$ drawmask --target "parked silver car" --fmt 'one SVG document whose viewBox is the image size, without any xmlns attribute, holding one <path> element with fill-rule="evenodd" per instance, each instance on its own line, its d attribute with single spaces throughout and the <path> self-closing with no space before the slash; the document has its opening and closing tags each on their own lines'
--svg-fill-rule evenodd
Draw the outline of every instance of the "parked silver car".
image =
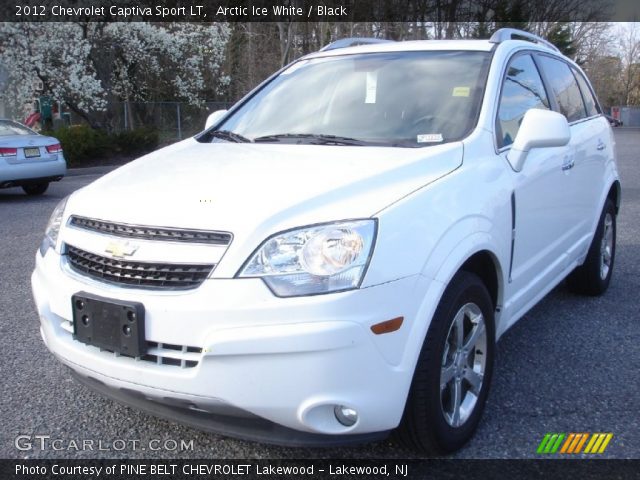
<svg viewBox="0 0 640 480">
<path fill-rule="evenodd" d="M 40 195 L 46 191 L 50 182 L 59 180 L 66 174 L 66 162 L 64 158 L 61 144 L 56 138 L 42 135 L 17 122 L 5 119 L 0 119 L 0 188 L 21 187 L 29 195 Z"/>
</svg>

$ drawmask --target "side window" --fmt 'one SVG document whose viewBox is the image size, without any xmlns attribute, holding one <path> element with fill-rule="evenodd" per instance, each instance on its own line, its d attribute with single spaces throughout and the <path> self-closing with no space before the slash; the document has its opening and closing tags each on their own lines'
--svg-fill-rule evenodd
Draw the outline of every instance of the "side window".
<svg viewBox="0 0 640 480">
<path fill-rule="evenodd" d="M 539 73 L 530 55 L 520 55 L 511 60 L 503 83 L 496 124 L 497 141 L 499 147 L 507 146 L 513 143 L 525 113 L 531 108 L 549 109 L 549 102 Z"/>
<path fill-rule="evenodd" d="M 540 55 L 541 66 L 548 80 L 559 107 L 560 112 L 567 118 L 568 122 L 572 122 L 587 117 L 586 112 L 581 93 L 575 78 L 568 65 L 563 61 L 549 57 L 545 55 Z"/>
<path fill-rule="evenodd" d="M 589 86 L 582 73 L 573 68 L 573 72 L 581 90 L 585 105 L 587 116 L 594 116 L 599 114 L 597 102 Z"/>
</svg>

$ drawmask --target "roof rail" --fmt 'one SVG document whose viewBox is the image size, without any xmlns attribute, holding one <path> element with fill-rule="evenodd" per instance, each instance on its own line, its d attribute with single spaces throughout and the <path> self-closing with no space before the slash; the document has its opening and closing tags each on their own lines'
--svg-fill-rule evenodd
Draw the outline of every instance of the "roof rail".
<svg viewBox="0 0 640 480">
<path fill-rule="evenodd" d="M 354 46 L 371 44 L 386 43 L 393 42 L 393 40 L 382 39 L 378 38 L 370 38 L 364 37 L 360 38 L 356 37 L 346 38 L 335 41 L 326 45 L 318 51 L 327 51 L 342 48 L 350 47 Z"/>
<path fill-rule="evenodd" d="M 516 39 L 524 40 L 544 45 L 560 53 L 560 50 L 550 42 L 536 35 L 522 30 L 510 28 L 501 28 L 491 35 L 489 42 L 498 44 L 507 40 Z"/>
</svg>

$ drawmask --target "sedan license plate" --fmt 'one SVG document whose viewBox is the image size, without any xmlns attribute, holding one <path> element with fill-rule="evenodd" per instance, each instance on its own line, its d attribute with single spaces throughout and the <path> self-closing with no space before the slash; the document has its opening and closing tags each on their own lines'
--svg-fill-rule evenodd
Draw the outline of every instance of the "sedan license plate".
<svg viewBox="0 0 640 480">
<path fill-rule="evenodd" d="M 74 339 L 86 344 L 133 357 L 139 357 L 146 353 L 144 306 L 138 302 L 130 302 L 105 298 L 84 292 L 79 292 L 72 296 Z"/>
<path fill-rule="evenodd" d="M 40 157 L 40 149 L 36 147 L 32 148 L 24 148 L 24 154 L 26 158 Z"/>
</svg>

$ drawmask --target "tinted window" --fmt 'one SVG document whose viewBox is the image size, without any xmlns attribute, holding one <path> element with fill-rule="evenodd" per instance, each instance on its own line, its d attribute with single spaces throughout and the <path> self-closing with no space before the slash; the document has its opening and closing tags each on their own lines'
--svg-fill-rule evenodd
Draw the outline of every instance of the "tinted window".
<svg viewBox="0 0 640 480">
<path fill-rule="evenodd" d="M 574 73 L 579 85 L 584 100 L 587 113 L 587 116 L 593 116 L 599 114 L 597 103 L 593 94 L 582 74 L 574 69 Z"/>
<path fill-rule="evenodd" d="M 565 62 L 546 56 L 539 56 L 542 66 L 558 104 L 561 113 L 571 122 L 584 118 L 586 115 L 585 108 L 579 88 L 573 75 L 569 67 Z"/>
<path fill-rule="evenodd" d="M 507 146 L 513 143 L 525 113 L 531 108 L 549 109 L 549 102 L 542 81 L 532 58 L 528 55 L 520 55 L 513 59 L 509 64 L 502 89 L 498 113 L 497 126 L 497 134 L 499 147 Z"/>
</svg>

